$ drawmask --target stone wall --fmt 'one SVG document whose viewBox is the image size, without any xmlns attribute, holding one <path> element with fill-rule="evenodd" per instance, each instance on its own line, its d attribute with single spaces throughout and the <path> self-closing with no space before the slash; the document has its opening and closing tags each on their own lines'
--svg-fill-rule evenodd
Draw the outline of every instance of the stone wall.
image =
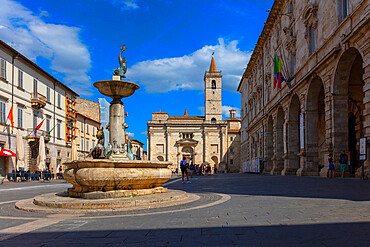
<svg viewBox="0 0 370 247">
<path fill-rule="evenodd" d="M 97 122 L 100 122 L 100 104 L 96 102 L 95 102 L 80 98 L 77 98 L 76 101 L 76 110 L 81 114 Z"/>
</svg>

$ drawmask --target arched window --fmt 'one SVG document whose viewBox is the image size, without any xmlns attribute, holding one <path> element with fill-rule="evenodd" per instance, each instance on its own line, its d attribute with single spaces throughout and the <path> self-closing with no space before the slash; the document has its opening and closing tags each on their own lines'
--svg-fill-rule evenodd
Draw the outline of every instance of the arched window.
<svg viewBox="0 0 370 247">
<path fill-rule="evenodd" d="M 212 118 L 211 121 L 212 124 L 215 124 L 216 123 L 216 119 L 214 118 Z"/>
<path fill-rule="evenodd" d="M 216 81 L 214 80 L 212 80 L 212 86 L 211 84 L 212 88 L 212 89 L 216 89 Z"/>
</svg>

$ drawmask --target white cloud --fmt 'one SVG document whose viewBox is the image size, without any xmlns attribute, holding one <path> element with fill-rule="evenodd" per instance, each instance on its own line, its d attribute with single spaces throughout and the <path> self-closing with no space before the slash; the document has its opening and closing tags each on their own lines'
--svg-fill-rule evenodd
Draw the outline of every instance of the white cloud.
<svg viewBox="0 0 370 247">
<path fill-rule="evenodd" d="M 247 65 L 251 53 L 241 51 L 237 46 L 239 42 L 235 40 L 228 43 L 223 40 L 225 39 L 220 38 L 217 45 L 212 46 L 208 45 L 190 54 L 179 57 L 143 61 L 136 64 L 127 70 L 127 75 L 130 79 L 134 79 L 144 86 L 148 93 L 157 93 L 166 92 L 174 90 L 202 90 L 204 87 L 203 77 L 205 70 L 209 70 L 212 52 L 215 51 L 215 60 L 217 69 L 222 70 L 223 80 L 223 88 L 229 91 L 235 92 L 243 72 L 243 68 Z"/>
<path fill-rule="evenodd" d="M 1 25 L 0 32 L 0 39 L 9 44 L 28 58 L 35 62 L 38 57 L 43 57 L 51 61 L 51 69 L 56 73 L 60 74 L 64 82 L 82 95 L 89 96 L 91 88 L 90 78 L 87 74 L 91 66 L 91 61 L 89 52 L 87 48 L 81 41 L 79 37 L 80 28 L 62 25 L 47 23 L 42 20 L 42 16 L 47 16 L 47 12 L 42 10 L 38 14 L 34 13 L 22 5 L 12 0 L 0 0 L 0 21 Z"/>
<path fill-rule="evenodd" d="M 200 106 L 199 108 L 198 106 L 198 110 L 200 110 L 202 116 L 206 115 L 205 114 L 205 107 L 204 106 Z"/>
<path fill-rule="evenodd" d="M 146 135 L 147 135 L 147 131 L 144 131 L 139 134 Z"/>
<path fill-rule="evenodd" d="M 130 132 L 126 132 L 128 136 L 128 137 L 133 138 L 134 137 L 134 133 Z"/>
<path fill-rule="evenodd" d="M 136 0 L 106 0 L 109 2 L 114 6 L 118 6 L 120 7 L 122 11 L 129 10 L 135 10 L 140 8 L 140 7 L 138 3 L 140 1 Z"/>
<path fill-rule="evenodd" d="M 230 113 L 229 111 L 233 109 L 234 110 L 236 110 L 236 117 L 239 118 L 240 118 L 240 108 L 236 107 L 228 106 L 223 105 L 225 106 L 222 106 L 222 113 L 225 118 L 229 118 L 230 117 Z"/>
</svg>

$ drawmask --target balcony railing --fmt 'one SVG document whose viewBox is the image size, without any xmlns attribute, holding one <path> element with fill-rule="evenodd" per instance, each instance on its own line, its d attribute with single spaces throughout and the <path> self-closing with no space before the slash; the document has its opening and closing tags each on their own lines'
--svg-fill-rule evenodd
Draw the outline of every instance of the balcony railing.
<svg viewBox="0 0 370 247">
<path fill-rule="evenodd" d="M 27 139 L 31 139 L 38 140 L 42 135 L 44 138 L 45 142 L 48 142 L 50 139 L 49 133 L 46 131 L 40 130 L 36 130 L 33 128 L 28 128 L 27 131 Z"/>
<path fill-rule="evenodd" d="M 46 97 L 43 95 L 39 93 L 33 92 L 31 94 L 31 106 L 33 106 L 37 108 L 41 108 L 45 107 L 46 103 L 47 103 L 46 101 Z"/>
</svg>

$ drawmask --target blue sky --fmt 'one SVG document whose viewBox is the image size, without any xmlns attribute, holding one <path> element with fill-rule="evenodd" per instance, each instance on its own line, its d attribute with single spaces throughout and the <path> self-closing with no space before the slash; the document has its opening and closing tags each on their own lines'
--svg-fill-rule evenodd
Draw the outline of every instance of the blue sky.
<svg viewBox="0 0 370 247">
<path fill-rule="evenodd" d="M 151 113 L 160 110 L 167 112 L 172 116 L 183 115 L 186 108 L 190 115 L 202 115 L 204 103 L 203 80 L 204 72 L 209 69 L 212 51 L 214 52 L 217 69 L 223 71 L 223 108 L 225 115 L 231 107 L 240 110 L 240 96 L 236 89 L 268 14 L 265 10 L 271 8 L 273 0 L 186 0 L 180 1 L 164 0 L 0 0 L 0 38 L 32 60 L 51 74 L 75 90 L 84 98 L 96 101 L 99 97 L 103 97 L 92 85 L 94 81 L 110 79 L 114 70 L 118 65 L 119 46 L 125 44 L 128 49 L 124 53 L 128 67 L 127 76 L 129 80 L 138 83 L 141 88 L 131 97 L 124 99 L 125 110 L 130 113 L 126 120 L 129 126 L 130 136 L 139 140 L 146 144 L 147 121 L 151 119 Z"/>
</svg>

